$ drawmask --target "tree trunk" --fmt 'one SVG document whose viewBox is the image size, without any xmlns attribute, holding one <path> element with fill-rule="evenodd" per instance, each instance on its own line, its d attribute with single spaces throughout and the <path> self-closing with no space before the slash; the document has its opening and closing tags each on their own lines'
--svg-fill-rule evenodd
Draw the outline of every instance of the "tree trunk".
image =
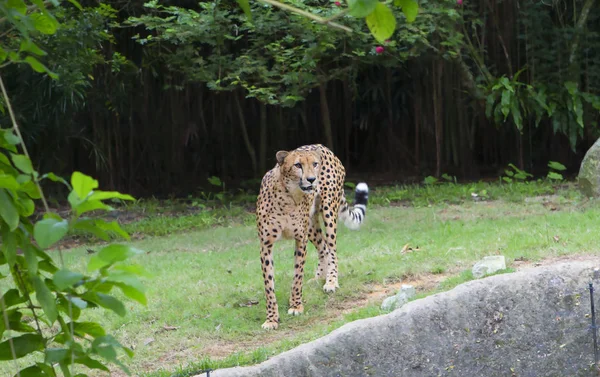
<svg viewBox="0 0 600 377">
<path fill-rule="evenodd" d="M 575 26 L 575 34 L 572 42 L 571 47 L 569 58 L 569 69 L 568 71 L 571 79 L 574 79 L 577 84 L 580 80 L 576 79 L 578 70 L 578 61 L 575 59 L 579 45 L 580 36 L 585 26 L 591 9 L 595 2 L 595 0 L 586 0 L 582 8 L 581 13 L 577 22 Z"/>
<path fill-rule="evenodd" d="M 325 144 L 328 148 L 333 149 L 333 139 L 331 121 L 326 92 L 327 84 L 324 80 L 319 87 L 320 93 L 320 97 L 321 113 L 324 131 L 325 137 Z"/>
<path fill-rule="evenodd" d="M 260 128 L 259 133 L 260 131 L 259 150 L 259 167 L 260 173 L 266 172 L 266 166 L 267 144 L 267 109 L 266 104 L 260 102 L 259 107 L 260 105 Z"/>
<path fill-rule="evenodd" d="M 441 61 L 434 60 L 432 63 L 433 72 L 432 76 L 433 86 L 433 102 L 435 133 L 436 155 L 436 177 L 441 176 L 442 154 L 443 130 L 442 112 L 440 107 L 441 93 L 441 87 L 440 82 L 442 75 L 443 66 Z"/>
<path fill-rule="evenodd" d="M 242 135 L 243 140 L 250 158 L 253 172 L 253 177 L 257 177 L 257 164 L 256 153 L 254 148 L 250 140 L 245 120 L 244 113 L 239 100 L 238 96 L 236 92 L 234 92 L 233 95 L 235 105 L 238 113 L 239 119 L 239 123 Z"/>
</svg>

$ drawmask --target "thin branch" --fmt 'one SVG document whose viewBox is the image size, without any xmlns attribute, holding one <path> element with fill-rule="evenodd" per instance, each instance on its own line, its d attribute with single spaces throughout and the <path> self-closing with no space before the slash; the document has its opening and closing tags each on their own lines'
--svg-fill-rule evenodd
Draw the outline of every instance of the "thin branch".
<svg viewBox="0 0 600 377">
<path fill-rule="evenodd" d="M 17 377 L 20 377 L 20 372 L 18 363 L 14 344 L 13 339 L 12 337 L 8 338 L 12 359 L 14 362 L 17 373 L 16 374 Z M 4 295 L 3 295 L 1 296 L 0 297 L 0 309 L 2 310 L 3 318 L 6 330 L 10 330 L 10 328 L 8 316 L 4 299 Z"/>
<path fill-rule="evenodd" d="M 31 159 L 25 144 L 14 114 L 7 92 L 1 76 L 0 74 L 0 88 L 4 97 L 6 105 L 8 109 L 10 118 L 13 125 L 13 128 L 20 140 L 20 144 L 23 150 L 24 155 L 30 160 Z M 33 176 L 34 181 L 37 187 L 40 194 L 40 197 L 43 203 L 46 213 L 50 212 L 48 204 L 44 194 L 42 190 L 37 177 Z"/>
<path fill-rule="evenodd" d="M 306 17 L 320 24 L 322 24 L 345 31 L 349 33 L 354 31 L 350 28 L 330 20 L 342 17 L 339 14 L 329 18 L 323 18 L 311 13 L 287 4 L 282 3 L 276 0 L 258 0 L 261 2 L 283 9 Z M 343 12 L 339 12 L 343 15 L 346 14 Z"/>
</svg>

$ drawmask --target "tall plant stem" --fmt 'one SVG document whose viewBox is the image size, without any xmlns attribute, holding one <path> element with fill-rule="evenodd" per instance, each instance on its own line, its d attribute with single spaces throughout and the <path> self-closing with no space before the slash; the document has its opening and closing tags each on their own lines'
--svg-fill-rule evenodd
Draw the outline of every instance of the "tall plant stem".
<svg viewBox="0 0 600 377">
<path fill-rule="evenodd" d="M 13 129 L 19 138 L 21 147 L 26 157 L 31 161 L 31 159 L 26 146 L 19 127 L 11 105 L 4 83 L 0 74 L 0 88 L 6 104 L 13 127 Z M 38 190 L 45 209 L 46 214 L 50 212 L 48 204 L 44 194 L 39 183 L 37 176 L 33 176 L 34 181 Z"/>
</svg>

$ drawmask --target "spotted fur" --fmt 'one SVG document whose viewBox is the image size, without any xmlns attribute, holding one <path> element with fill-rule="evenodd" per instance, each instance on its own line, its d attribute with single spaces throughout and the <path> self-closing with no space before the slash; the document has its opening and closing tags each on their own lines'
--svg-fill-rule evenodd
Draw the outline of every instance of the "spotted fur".
<svg viewBox="0 0 600 377">
<path fill-rule="evenodd" d="M 345 170 L 340 160 L 325 146 L 318 144 L 303 146 L 291 151 L 280 151 L 276 153 L 277 165 L 264 175 L 257 202 L 257 225 L 261 248 L 261 260 L 266 299 L 267 318 L 262 327 L 266 329 L 277 329 L 279 321 L 278 305 L 275 294 L 273 255 L 273 245 L 279 238 L 295 239 L 295 249 L 294 278 L 290 297 L 288 314 L 297 315 L 303 313 L 302 294 L 302 285 L 306 255 L 306 247 L 309 240 L 317 248 L 319 260 L 315 278 L 325 278 L 324 291 L 333 292 L 339 287 L 336 246 L 337 221 L 339 217 L 350 229 L 357 229 L 364 220 L 368 196 L 368 186 L 364 183 L 360 183 L 356 186 L 354 207 L 350 207 L 346 200 L 343 188 L 345 177 Z M 320 219 L 323 220 L 325 230 L 321 229 Z"/>
</svg>

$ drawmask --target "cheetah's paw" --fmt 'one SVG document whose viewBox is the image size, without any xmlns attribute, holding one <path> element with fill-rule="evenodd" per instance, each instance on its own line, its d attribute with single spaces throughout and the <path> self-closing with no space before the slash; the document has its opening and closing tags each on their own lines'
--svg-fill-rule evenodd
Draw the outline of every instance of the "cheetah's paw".
<svg viewBox="0 0 600 377">
<path fill-rule="evenodd" d="M 336 283 L 327 282 L 323 287 L 323 290 L 327 293 L 331 293 L 335 292 L 336 289 L 340 286 Z"/>
<path fill-rule="evenodd" d="M 266 330 L 274 330 L 278 328 L 278 322 L 270 320 L 266 320 L 262 325 L 262 328 Z"/>
<path fill-rule="evenodd" d="M 302 305 L 301 305 L 294 307 L 290 307 L 287 314 L 295 316 L 299 315 L 303 313 L 304 309 Z"/>
</svg>

